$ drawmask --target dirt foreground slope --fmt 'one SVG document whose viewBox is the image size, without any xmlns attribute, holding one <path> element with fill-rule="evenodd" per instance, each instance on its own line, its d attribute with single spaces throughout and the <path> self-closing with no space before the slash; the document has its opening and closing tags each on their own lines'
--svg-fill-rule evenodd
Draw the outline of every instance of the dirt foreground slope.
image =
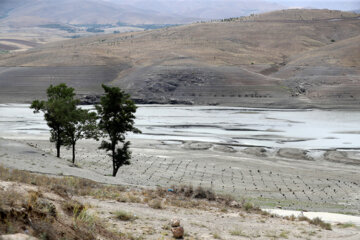
<svg viewBox="0 0 360 240">
<path fill-rule="evenodd" d="M 73 178 L 52 178 L 41 175 L 36 175 L 14 170 L 10 170 L 0 167 L 1 179 L 7 178 L 9 181 L 0 180 L 0 195 L 2 200 L 0 206 L 0 240 L 8 234 L 20 233 L 37 237 L 41 239 L 58 239 L 62 238 L 71 239 L 173 239 L 171 223 L 174 219 L 178 219 L 185 230 L 184 239 L 246 239 L 250 238 L 265 239 L 283 238 L 290 239 L 358 239 L 360 235 L 359 227 L 344 224 L 332 226 L 321 221 L 311 221 L 305 218 L 301 219 L 291 218 L 283 219 L 258 210 L 248 203 L 238 203 L 202 190 L 192 190 L 186 187 L 176 189 L 172 194 L 163 189 L 151 190 L 98 185 L 94 182 Z"/>
</svg>

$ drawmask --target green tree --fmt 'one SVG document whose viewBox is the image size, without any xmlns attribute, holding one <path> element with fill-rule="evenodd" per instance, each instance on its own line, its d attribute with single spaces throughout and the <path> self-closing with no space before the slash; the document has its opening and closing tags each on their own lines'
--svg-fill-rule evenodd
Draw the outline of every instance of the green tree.
<svg viewBox="0 0 360 240">
<path fill-rule="evenodd" d="M 32 109 L 34 109 L 34 113 L 39 113 L 41 110 L 44 114 L 44 117 L 50 129 L 51 136 L 50 139 L 51 142 L 55 142 L 57 153 L 57 157 L 60 158 L 60 147 L 64 145 L 64 135 L 65 127 L 69 120 L 68 116 L 76 109 L 76 105 L 78 104 L 78 100 L 74 99 L 75 94 L 73 88 L 65 86 L 67 84 L 60 84 L 56 86 L 51 85 L 47 90 L 47 101 L 43 101 L 37 100 L 33 101 L 30 107 Z"/>
<path fill-rule="evenodd" d="M 125 136 L 127 132 L 141 133 L 139 132 L 141 131 L 134 127 L 135 113 L 137 108 L 134 102 L 130 98 L 130 96 L 118 88 L 102 85 L 105 92 L 105 94 L 100 100 L 100 104 L 96 105 L 96 109 L 100 120 L 98 125 L 103 137 L 108 138 L 108 141 L 104 140 L 99 148 L 104 149 L 108 152 L 112 152 L 108 155 L 112 158 L 113 166 L 113 176 L 115 177 L 118 171 L 121 166 L 130 164 L 131 153 L 129 150 L 130 142 L 125 140 Z"/>
<path fill-rule="evenodd" d="M 63 131 L 64 139 L 64 145 L 72 148 L 72 159 L 73 165 L 75 162 L 75 148 L 77 141 L 84 138 L 88 139 L 90 138 L 94 138 L 98 141 L 98 134 L 97 121 L 96 123 L 97 118 L 97 114 L 88 110 L 82 109 L 78 107 L 68 114 L 66 122 L 64 126 L 64 133 Z"/>
</svg>

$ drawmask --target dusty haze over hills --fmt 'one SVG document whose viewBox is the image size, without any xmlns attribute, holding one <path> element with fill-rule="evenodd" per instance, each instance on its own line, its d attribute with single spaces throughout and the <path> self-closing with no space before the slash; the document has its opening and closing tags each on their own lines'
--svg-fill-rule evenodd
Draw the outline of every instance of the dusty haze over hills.
<svg viewBox="0 0 360 240">
<path fill-rule="evenodd" d="M 41 24 L 53 23 L 74 24 L 105 24 L 121 22 L 131 24 L 152 24 L 187 23 L 200 20 L 220 19 L 224 18 L 245 16 L 255 13 L 259 13 L 294 7 L 326 8 L 331 9 L 347 10 L 347 11 L 359 9 L 360 5 L 358 1 L 353 0 L 341 1 L 327 1 L 319 0 L 313 1 L 271 0 L 255 0 L 251 1 L 243 0 L 96 0 L 15 0 L 2 0 L 0 3 L 0 23 L 12 26 L 33 26 Z"/>
<path fill-rule="evenodd" d="M 254 1 L 232 0 L 220 1 L 216 0 L 208 1 L 199 0 L 195 1 L 183 0 L 155 0 L 149 1 L 139 0 L 133 1 L 123 0 L 16 0 L 0 0 L 0 51 L 23 51 L 38 45 L 70 38 L 76 38 L 104 33 L 116 33 L 158 28 L 165 25 L 182 24 L 213 19 L 235 17 L 273 10 L 281 8 L 278 4 L 270 3 L 260 0 Z"/>
<path fill-rule="evenodd" d="M 183 1 L 175 0 L 171 1 L 159 0 L 148 1 L 142 0 L 127 1 L 81 0 L 21 0 L 15 1 L 3 0 L 0 7 L 2 16 L 1 24 L 6 24 L 12 26 L 35 26 L 40 24 L 53 23 L 80 24 L 111 24 L 121 22 L 131 24 L 159 24 L 188 23 L 193 21 L 224 18 L 241 16 L 253 13 L 263 12 L 282 8 L 278 4 L 270 3 L 261 0 L 251 1 L 239 1 L 235 0 L 217 1 L 205 1 L 201 0 L 193 1 Z"/>
</svg>

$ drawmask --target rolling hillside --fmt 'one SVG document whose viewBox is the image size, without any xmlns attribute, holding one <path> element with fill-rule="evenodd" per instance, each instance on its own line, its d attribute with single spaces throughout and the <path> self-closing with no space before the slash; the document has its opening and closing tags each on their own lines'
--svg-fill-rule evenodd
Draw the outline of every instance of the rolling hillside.
<svg viewBox="0 0 360 240">
<path fill-rule="evenodd" d="M 10 100 L 3 96 L 7 95 L 13 101 L 28 101 L 42 93 L 49 83 L 66 82 L 79 89 L 79 93 L 85 95 L 100 94 L 97 83 L 104 82 L 125 88 L 140 102 L 214 104 L 268 107 L 338 107 L 342 106 L 359 107 L 360 95 L 358 85 L 360 81 L 359 54 L 360 16 L 354 13 L 324 10 L 285 10 L 224 21 L 194 24 L 151 31 L 99 36 L 52 43 L 35 48 L 23 53 L 0 55 L 0 78 L 2 102 Z M 15 91 L 15 87 L 24 91 L 22 96 L 12 97 L 10 93 Z M 324 89 L 329 89 L 320 94 L 316 92 Z M 91 71 L 96 66 L 96 75 Z M 9 79 L 13 80 L 10 85 Z"/>
<path fill-rule="evenodd" d="M 14 27 L 35 26 L 52 23 L 63 24 L 111 24 L 121 22 L 134 24 L 175 23 L 181 23 L 190 22 L 194 19 L 189 19 L 178 16 L 173 16 L 157 12 L 158 11 L 149 11 L 122 4 L 117 4 L 105 1 L 83 0 L 62 0 L 61 2 L 56 0 L 20 0 L 15 3 L 12 1 L 5 0 L 4 3 L 0 3 L 0 7 L 4 9 L 3 17 L 0 21 L 2 24 Z"/>
</svg>

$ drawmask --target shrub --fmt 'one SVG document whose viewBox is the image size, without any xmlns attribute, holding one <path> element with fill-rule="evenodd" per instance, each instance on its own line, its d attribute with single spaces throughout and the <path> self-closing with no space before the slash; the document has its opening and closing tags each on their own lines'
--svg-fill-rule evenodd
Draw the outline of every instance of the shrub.
<svg viewBox="0 0 360 240">
<path fill-rule="evenodd" d="M 195 189 L 194 196 L 192 197 L 200 199 L 206 199 L 210 201 L 212 201 L 216 199 L 216 196 L 214 192 L 210 189 L 205 189 L 199 186 L 196 190 Z"/>
<path fill-rule="evenodd" d="M 356 225 L 352 223 L 341 223 L 337 224 L 338 227 L 343 228 L 352 228 L 356 227 Z"/>
<path fill-rule="evenodd" d="M 155 200 L 151 200 L 148 204 L 151 208 L 156 209 L 163 209 L 164 207 L 162 201 L 158 199 L 153 199 Z"/>
<path fill-rule="evenodd" d="M 79 213 L 85 208 L 84 206 L 76 201 L 72 200 L 68 200 L 70 201 L 65 201 L 62 206 L 63 209 L 68 215 L 73 216 L 76 218 Z"/>
<path fill-rule="evenodd" d="M 115 217 L 120 220 L 123 221 L 133 221 L 139 218 L 135 215 L 131 213 L 123 211 L 118 211 L 116 212 L 115 213 Z"/>
<path fill-rule="evenodd" d="M 244 210 L 248 212 L 254 209 L 254 205 L 252 204 L 253 203 L 248 202 L 244 203 L 243 208 L 246 209 Z"/>
<path fill-rule="evenodd" d="M 324 221 L 317 217 L 310 221 L 310 225 L 311 224 L 319 226 L 324 229 L 328 230 L 332 230 L 331 224 L 329 223 L 325 223 Z"/>
<path fill-rule="evenodd" d="M 301 221 L 306 221 L 310 224 L 318 226 L 326 230 L 332 230 L 332 228 L 330 223 L 326 223 L 318 217 L 313 219 L 310 219 L 304 216 L 302 216 L 298 217 L 298 220 Z"/>
</svg>

